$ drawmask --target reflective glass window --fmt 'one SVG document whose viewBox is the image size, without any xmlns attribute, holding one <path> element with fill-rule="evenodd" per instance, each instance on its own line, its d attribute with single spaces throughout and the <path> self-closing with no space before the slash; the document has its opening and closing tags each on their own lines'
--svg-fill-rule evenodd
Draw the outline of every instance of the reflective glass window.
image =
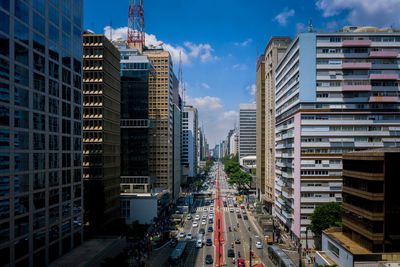
<svg viewBox="0 0 400 267">
<path fill-rule="evenodd" d="M 71 182 L 71 170 L 63 170 L 62 173 L 62 184 L 65 185 L 70 184 Z"/>
<path fill-rule="evenodd" d="M 71 88 L 70 88 L 67 86 L 63 85 L 62 88 L 62 97 L 64 100 L 71 101 Z"/>
<path fill-rule="evenodd" d="M 62 122 L 62 133 L 66 134 L 70 134 L 71 132 L 71 124 L 70 120 L 63 119 Z"/>
<path fill-rule="evenodd" d="M 3 126 L 9 126 L 9 108 L 5 106 L 0 105 L 0 125 Z"/>
<path fill-rule="evenodd" d="M 29 10 L 27 5 L 21 0 L 15 0 L 15 16 L 27 24 L 29 24 Z"/>
<path fill-rule="evenodd" d="M 67 67 L 70 68 L 71 68 L 72 60 L 71 55 L 64 51 L 62 53 L 62 64 Z"/>
<path fill-rule="evenodd" d="M 49 0 L 50 3 L 54 5 L 54 6 L 58 8 L 59 6 L 59 0 Z"/>
<path fill-rule="evenodd" d="M 53 172 L 49 172 L 49 185 L 50 187 L 57 186 L 58 186 L 60 182 L 59 177 L 59 172 L 55 171 L 51 171 Z"/>
<path fill-rule="evenodd" d="M 71 82 L 71 72 L 68 70 L 64 68 L 62 70 L 62 81 L 65 83 L 70 84 Z"/>
<path fill-rule="evenodd" d="M 41 209 L 45 207 L 45 191 L 40 191 L 42 192 L 35 193 L 33 196 L 33 210 L 37 210 Z M 35 228 L 35 224 L 34 226 L 34 229 L 37 229 L 42 227 L 44 226 L 44 222 L 43 221 L 43 225 L 37 225 L 38 227 L 39 228 Z M 39 223 L 38 221 L 37 223 Z"/>
<path fill-rule="evenodd" d="M 26 86 L 29 86 L 29 71 L 28 69 L 18 65 L 15 65 L 15 67 L 14 78 L 16 83 Z"/>
<path fill-rule="evenodd" d="M 67 16 L 68 17 L 72 16 L 71 15 L 71 0 L 63 0 L 62 3 L 62 8 L 63 14 Z"/>
<path fill-rule="evenodd" d="M 48 5 L 49 20 L 54 23 L 54 24 L 58 26 L 59 24 L 59 13 L 57 9 L 50 5 Z"/>
<path fill-rule="evenodd" d="M 16 127 L 25 128 L 29 128 L 29 123 L 30 119 L 29 116 L 29 112 L 24 110 L 20 110 L 16 108 L 15 107 L 14 114 L 14 126 Z"/>
<path fill-rule="evenodd" d="M 81 32 L 80 28 L 74 26 L 73 29 L 73 38 L 74 42 L 82 43 L 82 30 Z"/>
<path fill-rule="evenodd" d="M 33 53 L 34 65 L 35 70 L 37 70 L 43 73 L 45 73 L 45 58 L 42 56 L 36 53 Z"/>
<path fill-rule="evenodd" d="M 46 5 L 45 0 L 33 0 L 33 5 L 34 9 L 35 9 L 40 13 L 43 15 L 45 15 L 45 9 Z"/>
<path fill-rule="evenodd" d="M 0 219 L 4 219 L 9 217 L 10 209 L 9 204 L 10 204 L 8 199 L 2 199 L 4 200 L 0 200 Z M 1 158 L 1 154 L 0 156 Z"/>
<path fill-rule="evenodd" d="M 0 197 L 7 196 L 10 194 L 10 177 L 8 176 L 0 176 Z"/>
<path fill-rule="evenodd" d="M 0 149 L 9 149 L 9 130 L 4 129 L 0 129 Z"/>
<path fill-rule="evenodd" d="M 51 39 L 54 43 L 58 43 L 59 41 L 59 33 L 58 29 L 54 26 L 50 24 L 48 25 L 49 27 L 49 35 L 50 41 Z"/>
<path fill-rule="evenodd" d="M 0 224 L 0 244 L 2 244 L 8 241 L 9 241 L 10 235 L 9 222 L 5 222 Z M 0 251 L 0 258 L 5 256 L 6 255 L 2 255 Z M 6 264 L 1 260 L 0 260 L 0 264 Z"/>
<path fill-rule="evenodd" d="M 59 101 L 56 99 L 50 97 L 48 98 L 49 100 L 49 106 L 48 108 L 50 113 L 57 114 L 58 114 L 58 109 Z M 57 124 L 57 128 L 52 128 L 48 130 L 53 131 L 55 132 L 58 131 L 58 122 Z M 50 126 L 50 121 L 49 124 Z"/>
<path fill-rule="evenodd" d="M 51 242 L 57 240 L 59 237 L 59 226 L 57 225 L 55 225 L 51 227 L 49 233 L 49 242 Z M 50 212 L 50 219 L 48 219 L 54 223 L 58 220 L 58 206 L 57 209 L 57 214 L 53 213 Z M 50 211 L 56 209 L 54 208 L 52 209 L 50 209 Z M 54 215 L 52 218 L 51 215 Z"/>
<path fill-rule="evenodd" d="M 14 34 L 16 39 L 19 40 L 24 43 L 28 45 L 29 45 L 29 29 L 21 23 L 16 20 L 14 22 Z"/>
<path fill-rule="evenodd" d="M 82 212 L 82 204 L 81 200 L 77 200 L 73 202 L 73 208 L 74 214 L 76 214 Z"/>
<path fill-rule="evenodd" d="M 50 94 L 57 97 L 59 96 L 59 83 L 56 81 L 49 79 L 49 94 Z"/>
<path fill-rule="evenodd" d="M 74 23 L 80 27 L 81 25 L 81 16 L 82 4 L 82 0 L 73 0 L 73 15 Z"/>
<path fill-rule="evenodd" d="M 63 203 L 62 206 L 62 216 L 63 218 L 67 218 L 71 216 L 71 203 L 67 202 L 68 203 Z M 68 187 L 69 192 L 70 191 L 70 187 Z M 63 190 L 64 192 L 64 189 L 68 189 L 67 188 L 63 188 Z"/>
<path fill-rule="evenodd" d="M 0 34 L 0 55 L 7 57 L 9 56 L 9 38 L 6 36 L 2 34 Z M 1 21 L 0 24 L 1 26 Z"/>
<path fill-rule="evenodd" d="M 44 54 L 45 52 L 45 39 L 38 34 L 34 32 L 33 35 L 33 48 L 39 52 L 40 52 Z"/>
<path fill-rule="evenodd" d="M 29 169 L 29 153 L 15 153 L 14 158 L 15 165 L 14 168 L 16 172 L 21 171 L 28 171 Z"/>
<path fill-rule="evenodd" d="M 48 153 L 48 160 L 49 164 L 48 168 L 50 169 L 54 169 L 58 168 L 59 159 L 58 157 L 58 153 Z"/>
<path fill-rule="evenodd" d="M 49 54 L 51 59 L 58 61 L 59 57 L 59 49 L 57 45 L 52 42 L 49 42 Z"/>
<path fill-rule="evenodd" d="M 25 89 L 21 88 L 15 87 L 14 97 L 14 101 L 15 105 L 23 106 L 25 107 L 29 107 L 29 91 Z"/>
<path fill-rule="evenodd" d="M 2 31 L 8 34 L 9 34 L 9 26 L 10 28 L 9 16 L 4 12 L 0 10 L 0 31 Z M 0 2 L 4 2 L 2 1 L 0 1 Z"/>
<path fill-rule="evenodd" d="M 44 150 L 45 148 L 45 134 L 37 133 L 33 133 L 33 150 Z"/>
<path fill-rule="evenodd" d="M 45 244 L 46 231 L 39 231 L 33 234 L 33 246 L 34 250 L 36 250 L 44 246 Z M 35 218 L 37 217 L 38 222 L 36 225 L 41 225 L 42 222 L 45 223 L 44 221 L 44 212 L 40 212 L 36 214 L 34 214 L 34 228 L 35 226 Z M 38 261 L 35 261 L 36 257 L 35 256 L 39 254 L 37 253 L 35 253 L 34 258 L 34 262 L 38 264 L 34 266 L 45 266 L 45 261 L 42 260 L 42 259 Z M 39 264 L 37 263 L 41 262 L 44 264 Z M 43 216 L 43 217 L 39 217 L 39 216 Z"/>
<path fill-rule="evenodd" d="M 29 65 L 29 52 L 28 48 L 22 45 L 20 45 L 17 43 L 16 42 L 14 48 L 15 56 L 15 60 L 25 65 Z"/>
<path fill-rule="evenodd" d="M 9 11 L 10 7 L 10 1 L 8 0 L 3 0 L 1 1 L 0 2 L 0 7 L 1 7 L 6 10 Z"/>
<path fill-rule="evenodd" d="M 45 92 L 45 76 L 41 75 L 37 73 L 35 73 L 33 74 L 34 82 L 34 89 L 43 92 Z"/>
<path fill-rule="evenodd" d="M 40 33 L 45 34 L 45 22 L 44 18 L 35 12 L 33 12 L 33 28 L 37 30 Z"/>
<path fill-rule="evenodd" d="M 0 83 L 0 101 L 5 102 L 7 102 L 8 103 L 10 98 L 9 89 L 9 85 L 5 83 L 1 82 Z"/>
<path fill-rule="evenodd" d="M 49 150 L 58 150 L 59 148 L 59 141 L 58 141 L 59 139 L 57 135 L 49 135 Z"/>
<path fill-rule="evenodd" d="M 45 107 L 46 97 L 44 95 L 37 93 L 33 93 L 33 109 L 45 112 Z"/>
<path fill-rule="evenodd" d="M 46 158 L 44 153 L 34 153 L 33 156 L 33 164 L 34 170 L 41 170 L 46 168 Z"/>
<path fill-rule="evenodd" d="M 39 130 L 45 131 L 45 115 L 37 113 L 33 113 L 33 127 L 34 129 Z"/>
<path fill-rule="evenodd" d="M 0 59 L 0 78 L 7 79 L 8 81 L 9 77 L 9 61 L 5 59 L 1 58 Z"/>
<path fill-rule="evenodd" d="M 20 258 L 28 254 L 29 250 L 29 237 L 26 237 L 14 242 L 15 259 Z M 18 266 L 29 266 L 29 257 L 24 260 L 18 263 L 21 264 Z M 18 265 L 17 263 L 16 266 Z"/>
<path fill-rule="evenodd" d="M 73 140 L 74 150 L 76 151 L 80 151 L 82 149 L 82 145 L 81 138 L 77 137 L 75 137 L 73 138 L 74 142 Z"/>
<path fill-rule="evenodd" d="M 78 60 L 74 58 L 74 71 L 78 73 L 81 73 L 82 66 L 81 61 Z"/>
<path fill-rule="evenodd" d="M 29 212 L 29 197 L 27 196 L 19 196 L 21 197 L 16 197 L 14 203 L 14 208 L 15 216 L 24 214 L 28 212 Z"/>
<path fill-rule="evenodd" d="M 74 91 L 74 103 L 80 105 L 81 103 L 82 94 L 81 91 L 75 90 Z"/>
<path fill-rule="evenodd" d="M 27 174 L 20 174 L 18 175 L 14 175 L 14 193 L 17 194 L 27 192 L 29 191 L 29 175 Z"/>
<path fill-rule="evenodd" d="M 15 131 L 14 134 L 15 135 L 14 140 L 15 149 L 18 150 L 30 149 L 29 148 L 29 132 L 21 131 Z"/>
<path fill-rule="evenodd" d="M 51 206 L 59 203 L 59 189 L 57 188 L 55 189 L 49 190 L 49 206 Z"/>
<path fill-rule="evenodd" d="M 51 61 L 49 61 L 49 75 L 55 78 L 56 79 L 60 78 L 59 77 L 59 65 L 55 63 L 54 63 Z"/>
<path fill-rule="evenodd" d="M 29 233 L 29 216 L 24 216 L 26 217 L 19 218 L 15 220 L 15 225 L 14 234 L 15 238 Z"/>
<path fill-rule="evenodd" d="M 63 32 L 64 32 L 69 35 L 71 35 L 71 24 L 69 20 L 64 16 L 62 16 L 62 28 Z"/>
</svg>

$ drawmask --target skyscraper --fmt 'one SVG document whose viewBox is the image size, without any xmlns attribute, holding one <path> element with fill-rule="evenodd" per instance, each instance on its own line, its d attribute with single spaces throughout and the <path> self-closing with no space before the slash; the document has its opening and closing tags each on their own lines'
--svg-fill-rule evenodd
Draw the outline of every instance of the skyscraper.
<svg viewBox="0 0 400 267">
<path fill-rule="evenodd" d="M 1 231 L 0 254 L 0 264 L 15 266 L 44 266 L 70 250 L 82 242 L 82 81 L 82 1 L 29 1 L 12 0 L 0 2 L 0 96 L 0 133 L 1 137 L 0 168 L 2 189 L 0 193 L 0 227 Z"/>
<path fill-rule="evenodd" d="M 323 33 L 309 32 L 299 34 L 292 42 L 275 69 L 276 168 L 276 192 L 275 213 L 297 238 L 304 238 L 310 221 L 310 216 L 318 205 L 328 202 L 342 202 L 342 153 L 374 147 L 393 147 L 399 145 L 400 110 L 398 89 L 399 69 L 398 59 L 400 44 L 400 33 L 394 29 L 383 30 L 371 27 L 346 27 L 338 32 L 332 33 Z"/>
<path fill-rule="evenodd" d="M 248 156 L 256 156 L 256 104 L 240 104 L 239 107 L 239 159 Z"/>
<path fill-rule="evenodd" d="M 198 147 L 198 113 L 196 108 L 192 106 L 184 106 L 183 117 L 183 146 L 182 163 L 189 166 L 189 172 L 188 177 L 195 177 L 197 174 L 197 169 L 198 163 L 197 159 Z"/>
<path fill-rule="evenodd" d="M 83 35 L 84 55 L 83 67 L 84 75 L 84 96 L 83 101 L 84 105 L 83 130 L 83 167 L 85 222 L 91 232 L 97 234 L 105 229 L 110 223 L 115 222 L 120 218 L 120 126 L 120 55 L 117 49 L 103 34 L 95 34 L 87 33 Z"/>
</svg>

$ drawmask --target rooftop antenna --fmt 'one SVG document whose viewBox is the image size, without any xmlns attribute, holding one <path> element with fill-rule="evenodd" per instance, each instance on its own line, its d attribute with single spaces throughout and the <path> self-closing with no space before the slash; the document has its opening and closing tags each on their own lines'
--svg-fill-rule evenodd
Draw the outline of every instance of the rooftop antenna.
<svg viewBox="0 0 400 267">
<path fill-rule="evenodd" d="M 127 42 L 130 48 L 137 48 L 141 50 L 145 47 L 145 28 L 144 19 L 143 0 L 129 0 L 128 22 Z"/>
<path fill-rule="evenodd" d="M 313 29 L 312 22 L 312 18 L 310 18 L 308 22 L 309 23 L 308 32 L 313 32 L 316 30 Z"/>
</svg>

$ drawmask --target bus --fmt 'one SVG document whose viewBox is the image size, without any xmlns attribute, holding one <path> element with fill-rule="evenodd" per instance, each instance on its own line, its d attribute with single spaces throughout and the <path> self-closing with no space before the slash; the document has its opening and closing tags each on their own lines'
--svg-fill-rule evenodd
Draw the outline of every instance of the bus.
<svg viewBox="0 0 400 267">
<path fill-rule="evenodd" d="M 280 267 L 296 267 L 295 263 L 291 260 L 283 250 L 277 245 L 270 245 L 268 248 L 268 255 L 274 265 Z"/>
<path fill-rule="evenodd" d="M 184 241 L 180 241 L 172 252 L 168 260 L 169 264 L 170 267 L 180 267 L 184 266 L 184 262 L 186 255 L 187 252 L 186 251 L 187 243 Z"/>
</svg>

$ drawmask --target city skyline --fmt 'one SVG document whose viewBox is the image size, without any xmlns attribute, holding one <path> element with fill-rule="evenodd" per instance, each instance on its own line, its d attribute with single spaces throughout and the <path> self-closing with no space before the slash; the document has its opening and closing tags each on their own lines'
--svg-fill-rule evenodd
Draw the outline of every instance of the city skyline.
<svg viewBox="0 0 400 267">
<path fill-rule="evenodd" d="M 400 11 L 400 3 L 396 1 L 379 1 L 379 5 L 373 1 L 350 0 L 344 4 L 337 0 L 306 1 L 278 2 L 252 1 L 244 5 L 237 1 L 230 2 L 222 1 L 215 3 L 211 1 L 175 1 L 171 2 L 159 1 L 144 1 L 146 40 L 147 44 L 156 45 L 163 41 L 164 48 L 170 52 L 174 63 L 174 69 L 177 74 L 179 55 L 182 50 L 183 79 L 186 84 L 186 104 L 196 106 L 199 110 L 199 126 L 203 123 L 205 132 L 212 147 L 221 141 L 237 120 L 239 103 L 255 103 L 255 94 L 257 47 L 260 55 L 271 36 L 288 36 L 292 38 L 299 32 L 306 31 L 311 17 L 314 29 L 329 32 L 335 31 L 346 25 L 365 25 L 381 27 L 400 27 L 400 19 L 394 15 Z M 122 35 L 126 37 L 128 17 L 128 1 L 119 1 L 106 8 L 92 8 L 96 6 L 104 6 L 109 2 L 88 0 L 84 4 L 84 29 L 90 29 L 97 33 L 104 33 L 105 27 L 109 27 L 112 20 L 113 39 Z M 222 114 L 215 119 L 215 113 Z M 109 38 L 109 30 L 105 34 Z"/>
</svg>

